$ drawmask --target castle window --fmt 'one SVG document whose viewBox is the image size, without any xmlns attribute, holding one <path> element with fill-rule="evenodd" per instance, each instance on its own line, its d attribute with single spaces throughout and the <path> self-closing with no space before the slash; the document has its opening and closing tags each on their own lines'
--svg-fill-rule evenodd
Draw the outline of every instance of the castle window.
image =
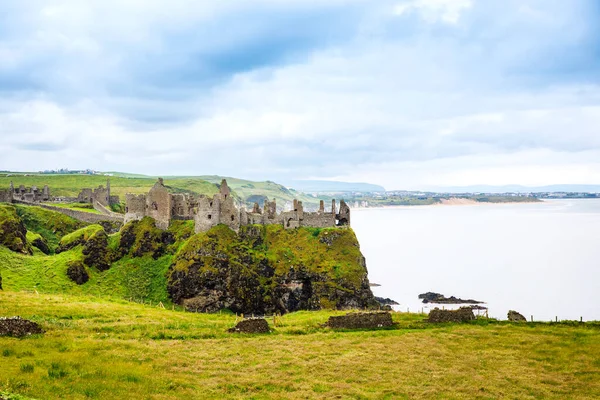
<svg viewBox="0 0 600 400">
<path fill-rule="evenodd" d="M 234 221 L 235 219 L 234 215 L 231 215 L 231 221 Z"/>
<path fill-rule="evenodd" d="M 208 217 L 209 221 L 212 217 L 212 215 L 209 214 Z"/>
</svg>

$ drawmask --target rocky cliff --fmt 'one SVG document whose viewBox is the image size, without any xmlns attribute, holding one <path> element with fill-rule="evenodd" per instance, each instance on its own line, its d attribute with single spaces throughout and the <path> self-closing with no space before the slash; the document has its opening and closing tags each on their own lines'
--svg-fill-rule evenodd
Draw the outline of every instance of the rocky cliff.
<svg viewBox="0 0 600 400">
<path fill-rule="evenodd" d="M 195 235 L 180 249 L 169 271 L 168 290 L 174 302 L 183 304 L 192 311 L 211 312 L 226 308 L 235 312 L 260 314 L 277 312 L 282 313 L 300 310 L 314 310 L 324 308 L 334 308 L 341 309 L 375 307 L 376 303 L 370 290 L 364 258 L 360 252 L 356 237 L 351 229 L 321 229 L 301 228 L 289 230 L 274 226 L 244 226 L 238 234 L 224 226 L 218 226 L 205 233 Z"/>
</svg>

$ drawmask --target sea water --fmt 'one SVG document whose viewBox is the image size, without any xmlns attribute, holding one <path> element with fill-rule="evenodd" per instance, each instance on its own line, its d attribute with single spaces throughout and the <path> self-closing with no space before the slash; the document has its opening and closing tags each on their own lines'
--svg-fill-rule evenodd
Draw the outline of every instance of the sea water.
<svg viewBox="0 0 600 400">
<path fill-rule="evenodd" d="M 517 310 L 529 319 L 547 321 L 556 319 L 562 320 L 600 320 L 600 199 L 578 199 L 574 200 L 549 200 L 539 203 L 476 204 L 455 206 L 448 205 L 353 209 L 351 222 L 366 258 L 370 282 L 382 285 L 373 289 L 375 296 L 388 297 L 400 303 L 396 309 L 403 311 L 427 311 L 437 305 L 424 305 L 418 298 L 418 294 L 431 291 L 462 298 L 484 301 L 490 317 L 505 319 L 508 310 Z"/>
</svg>

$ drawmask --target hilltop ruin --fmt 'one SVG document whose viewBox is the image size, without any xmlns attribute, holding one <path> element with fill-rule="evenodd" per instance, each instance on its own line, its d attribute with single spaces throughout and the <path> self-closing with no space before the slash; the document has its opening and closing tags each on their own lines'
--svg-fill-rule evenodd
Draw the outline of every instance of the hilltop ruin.
<svg viewBox="0 0 600 400">
<path fill-rule="evenodd" d="M 207 231 L 212 227 L 219 224 L 224 224 L 237 232 L 241 226 L 256 224 L 263 225 L 280 224 L 286 228 L 309 227 L 330 227 L 350 225 L 350 209 L 344 201 L 340 201 L 339 211 L 336 213 L 336 201 L 332 200 L 331 211 L 325 211 L 324 202 L 320 201 L 320 209 L 316 212 L 304 212 L 302 201 L 294 200 L 292 210 L 278 213 L 275 200 L 265 203 L 262 210 L 256 202 L 251 212 L 242 207 L 238 207 L 224 178 L 221 182 L 218 193 L 211 198 L 203 195 L 196 196 L 187 194 L 170 194 L 164 184 L 161 177 L 147 194 L 126 194 L 126 208 L 125 223 L 135 220 L 140 220 L 146 216 L 153 218 L 160 229 L 167 229 L 172 220 L 194 220 L 196 233 Z"/>
<path fill-rule="evenodd" d="M 350 208 L 342 199 L 337 210 L 336 201 L 332 200 L 331 209 L 326 212 L 324 202 L 320 202 L 319 210 L 315 212 L 304 211 L 302 202 L 294 199 L 292 210 L 278 212 L 275 200 L 265 202 L 262 208 L 256 202 L 250 212 L 243 205 L 238 205 L 224 178 L 219 186 L 219 192 L 211 197 L 200 195 L 170 193 L 160 177 L 147 194 L 126 194 L 126 210 L 125 215 L 112 212 L 108 209 L 111 205 L 120 203 L 119 197 L 111 195 L 109 180 L 106 187 L 100 186 L 95 189 L 82 189 L 77 197 L 52 197 L 47 184 L 41 191 L 36 187 L 27 188 L 22 185 L 15 189 L 11 181 L 10 189 L 0 189 L 0 202 L 37 205 L 63 213 L 80 220 L 93 223 L 103 220 L 125 223 L 147 217 L 154 218 L 159 229 L 167 229 L 173 220 L 193 220 L 195 224 L 195 233 L 204 232 L 219 224 L 223 224 L 238 232 L 240 227 L 253 224 L 266 225 L 277 224 L 289 229 L 301 227 L 315 227 L 320 228 L 350 225 Z M 51 206 L 52 203 L 76 203 L 91 203 L 102 215 Z"/>
</svg>

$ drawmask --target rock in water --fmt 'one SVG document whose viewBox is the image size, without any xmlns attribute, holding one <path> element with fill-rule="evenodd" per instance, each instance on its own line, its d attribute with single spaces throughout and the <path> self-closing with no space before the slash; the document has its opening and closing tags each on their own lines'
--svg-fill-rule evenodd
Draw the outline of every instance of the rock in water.
<svg viewBox="0 0 600 400">
<path fill-rule="evenodd" d="M 527 322 L 527 320 L 523 315 L 518 312 L 513 310 L 509 310 L 507 316 L 508 320 L 512 322 Z"/>
<path fill-rule="evenodd" d="M 438 323 L 451 322 L 466 322 L 476 319 L 471 308 L 462 307 L 456 310 L 440 310 L 438 307 L 430 311 L 428 319 L 428 322 Z"/>
<path fill-rule="evenodd" d="M 269 333 L 270 331 L 269 326 L 266 320 L 261 318 L 256 318 L 252 319 L 246 319 L 240 322 L 234 327 L 229 329 L 228 332 L 233 333 Z"/>
<path fill-rule="evenodd" d="M 17 317 L 13 317 L 9 318 L 0 318 L 0 336 L 24 337 L 33 334 L 40 334 L 44 332 L 40 325 L 34 322 Z"/>
<path fill-rule="evenodd" d="M 369 329 L 394 326 L 390 312 L 374 312 L 372 313 L 350 313 L 343 316 L 334 316 L 330 317 L 326 325 L 335 329 Z"/>
</svg>

